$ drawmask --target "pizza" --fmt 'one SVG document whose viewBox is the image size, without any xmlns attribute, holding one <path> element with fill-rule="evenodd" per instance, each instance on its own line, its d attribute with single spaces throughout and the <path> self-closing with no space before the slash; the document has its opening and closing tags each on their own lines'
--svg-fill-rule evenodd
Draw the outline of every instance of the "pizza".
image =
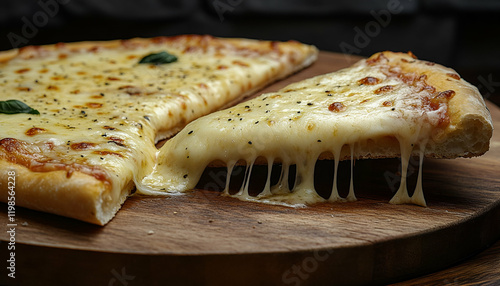
<svg viewBox="0 0 500 286">
<path fill-rule="evenodd" d="M 228 172 L 224 194 L 244 200 L 275 204 L 300 205 L 329 201 L 355 200 L 352 173 L 352 163 L 354 159 L 369 159 L 401 157 L 402 164 L 401 185 L 390 202 L 395 204 L 410 203 L 426 206 L 422 190 L 420 167 L 418 183 L 412 198 L 408 194 L 406 183 L 406 172 L 410 156 L 419 156 L 421 164 L 424 157 L 439 158 L 450 158 L 479 156 L 488 150 L 493 127 L 491 117 L 477 88 L 468 83 L 453 70 L 431 62 L 419 60 L 411 53 L 381 52 L 359 62 L 348 68 L 291 84 L 276 92 L 263 94 L 251 100 L 211 114 L 193 121 L 161 148 L 156 169 L 138 184 L 138 191 L 147 194 L 184 192 L 195 187 L 206 166 L 226 166 Z M 319 197 L 314 188 L 314 170 L 317 159 L 332 159 L 335 163 L 334 184 L 329 198 Z M 263 190 L 256 196 L 250 195 L 247 189 L 254 164 L 268 164 L 268 178 Z M 351 159 L 351 186 L 347 197 L 340 197 L 337 188 L 337 170 L 339 160 Z M 246 165 L 245 178 L 238 192 L 230 194 L 228 189 L 233 168 L 238 164 Z M 277 185 L 271 186 L 269 178 L 274 164 L 281 164 L 281 176 Z M 296 164 L 296 177 L 294 186 L 288 186 L 289 167 Z"/>
<path fill-rule="evenodd" d="M 185 35 L 181 36 L 101 42 L 88 42 L 26 47 L 0 53 L 0 157 L 0 193 L 2 202 L 15 197 L 15 205 L 69 217 L 100 225 L 106 224 L 116 213 L 136 184 L 154 168 L 157 150 L 154 144 L 160 140 L 172 136 L 192 120 L 231 104 L 271 83 L 311 64 L 318 57 L 315 47 L 292 41 L 284 42 L 216 38 L 209 36 Z M 15 187 L 8 183 L 11 176 L 15 177 Z"/>
</svg>

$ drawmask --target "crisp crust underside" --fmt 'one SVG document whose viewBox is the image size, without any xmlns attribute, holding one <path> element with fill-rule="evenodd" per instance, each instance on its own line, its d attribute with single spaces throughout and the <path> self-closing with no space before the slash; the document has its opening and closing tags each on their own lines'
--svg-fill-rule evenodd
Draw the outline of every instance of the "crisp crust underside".
<svg viewBox="0 0 500 286">
<path fill-rule="evenodd" d="M 16 205 L 73 218 L 99 225 L 104 225 L 113 218 L 135 186 L 132 179 L 119 190 L 113 188 L 92 176 L 76 171 L 68 178 L 67 171 L 34 172 L 23 166 L 0 158 L 0 186 L 0 201 L 8 202 L 8 171 L 14 171 L 16 175 L 15 195 Z M 223 107 L 229 106 L 243 97 L 248 96 L 273 82 L 283 78 L 310 65 L 316 60 L 318 51 L 315 47 L 293 42 L 288 42 L 279 47 L 285 50 L 292 49 L 299 55 L 295 62 L 286 62 L 277 75 L 241 95 L 234 102 L 224 103 Z M 81 42 L 64 44 L 68 48 L 77 50 L 95 47 L 115 48 L 123 44 L 120 40 L 101 42 Z M 18 49 L 0 52 L 0 62 L 5 62 L 23 53 Z M 238 39 L 223 39 L 223 41 L 236 45 L 243 43 L 249 44 L 254 48 L 258 48 L 260 42 L 256 40 Z M 166 130 L 160 130 L 157 135 L 157 140 L 171 137 L 185 125 Z M 126 40 L 132 43 L 149 43 L 152 39 L 137 39 Z M 53 50 L 57 49 L 57 45 L 42 46 L 46 49 Z M 191 37 L 198 37 L 187 35 L 186 42 Z M 179 36 L 180 41 L 184 41 L 183 36 Z M 120 194 L 110 194 L 118 190 Z"/>
</svg>

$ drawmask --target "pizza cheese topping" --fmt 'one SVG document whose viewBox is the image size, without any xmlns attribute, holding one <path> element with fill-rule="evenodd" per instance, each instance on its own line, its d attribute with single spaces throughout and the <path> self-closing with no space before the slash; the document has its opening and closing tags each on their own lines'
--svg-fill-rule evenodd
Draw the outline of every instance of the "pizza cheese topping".
<svg viewBox="0 0 500 286">
<path fill-rule="evenodd" d="M 278 204 L 298 205 L 326 201 L 314 191 L 314 168 L 316 160 L 323 156 L 334 159 L 337 167 L 339 160 L 388 155 L 382 151 L 384 142 L 399 142 L 400 154 L 390 154 L 401 157 L 405 166 L 411 154 L 416 152 L 422 159 L 433 130 L 446 127 L 448 123 L 447 103 L 454 93 L 450 90 L 440 91 L 427 83 L 427 75 L 403 71 L 399 66 L 391 63 L 384 53 L 380 53 L 349 68 L 292 84 L 277 92 L 262 95 L 252 100 L 198 119 L 165 144 L 160 151 L 159 158 L 160 163 L 154 173 L 145 178 L 138 187 L 140 192 L 148 193 L 169 192 L 180 192 L 194 188 L 205 167 L 213 162 L 224 162 L 228 171 L 228 179 L 237 162 L 245 162 L 247 167 L 245 179 L 238 193 L 231 195 L 240 199 Z M 248 184 L 255 162 L 268 164 L 269 175 L 275 163 L 281 163 L 282 176 L 276 186 L 271 186 L 269 177 L 263 190 L 257 197 L 248 194 Z M 406 169 L 403 165 L 402 185 L 391 202 L 396 203 L 413 203 L 425 205 L 421 185 L 417 186 L 414 196 L 410 198 L 406 189 Z M 337 189 L 337 171 L 335 171 L 333 188 L 328 201 L 355 200 L 353 184 L 347 198 L 340 198 Z M 295 186 L 287 186 L 290 165 L 296 165 L 297 173 Z M 413 56 L 400 56 L 408 62 L 416 62 Z M 229 195 L 229 179 L 224 194 Z"/>
<path fill-rule="evenodd" d="M 272 43 L 250 40 L 233 40 L 219 39 L 207 36 L 181 36 L 172 38 L 138 39 L 117 42 L 29 47 L 21 48 L 16 56 L 0 63 L 0 94 L 17 100 L 0 101 L 0 125 L 4 127 L 0 135 L 0 157 L 38 172 L 48 172 L 54 170 L 66 170 L 69 176 L 76 170 L 106 181 L 116 190 L 113 194 L 120 195 L 122 189 L 153 167 L 157 150 L 155 146 L 156 141 L 172 135 L 186 124 L 196 118 L 213 111 L 247 93 L 310 63 L 316 52 L 315 48 L 296 43 Z M 310 51 L 301 55 L 292 46 Z"/>
</svg>

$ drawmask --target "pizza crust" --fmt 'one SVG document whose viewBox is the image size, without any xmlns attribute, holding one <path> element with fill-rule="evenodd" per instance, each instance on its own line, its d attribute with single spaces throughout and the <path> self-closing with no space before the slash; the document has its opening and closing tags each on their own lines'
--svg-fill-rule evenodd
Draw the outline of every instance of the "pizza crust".
<svg viewBox="0 0 500 286">
<path fill-rule="evenodd" d="M 121 206 L 134 186 L 133 184 L 129 184 L 121 188 L 121 192 L 113 191 L 111 186 L 89 175 L 77 171 L 72 174 L 69 180 L 66 171 L 38 172 L 33 172 L 23 166 L 2 160 L 0 160 L 0 179 L 1 185 L 6 186 L 8 181 L 8 171 L 15 171 L 15 195 L 16 205 L 32 209 L 69 217 L 99 225 L 104 225 L 112 218 Z M 7 202 L 8 188 L 2 188 L 4 191 L 2 195 L 3 200 Z"/>
</svg>

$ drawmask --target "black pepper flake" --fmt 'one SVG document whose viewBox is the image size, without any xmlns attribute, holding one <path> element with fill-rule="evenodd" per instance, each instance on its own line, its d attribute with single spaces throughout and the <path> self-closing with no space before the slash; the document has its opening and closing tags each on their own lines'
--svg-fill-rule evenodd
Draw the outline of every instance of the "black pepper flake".
<svg viewBox="0 0 500 286">
<path fill-rule="evenodd" d="M 252 142 L 253 141 L 248 141 L 248 145 L 249 143 L 251 146 Z"/>
<path fill-rule="evenodd" d="M 321 143 L 322 141 L 321 140 L 317 140 L 317 142 Z"/>
<path fill-rule="evenodd" d="M 247 108 L 247 109 L 251 107 L 247 105 L 244 107 Z"/>
<path fill-rule="evenodd" d="M 183 177 L 184 179 L 188 177 L 188 174 L 184 174 Z"/>
<path fill-rule="evenodd" d="M 229 118 L 228 121 L 231 121 L 233 119 Z"/>
<path fill-rule="evenodd" d="M 396 109 L 394 108 L 390 109 L 393 111 Z"/>
<path fill-rule="evenodd" d="M 150 121 L 150 117 L 148 116 L 144 116 L 142 117 L 148 121 Z"/>
<path fill-rule="evenodd" d="M 312 103 L 307 103 L 308 106 L 312 106 L 314 104 Z"/>
<path fill-rule="evenodd" d="M 256 121 L 255 124 L 258 124 L 259 122 L 260 121 Z"/>
<path fill-rule="evenodd" d="M 300 104 L 301 102 L 302 101 L 297 101 L 297 104 Z"/>
<path fill-rule="evenodd" d="M 325 93 L 330 93 L 330 91 L 329 90 L 325 90 Z"/>
<path fill-rule="evenodd" d="M 330 93 L 328 94 L 326 95 L 330 97 L 333 95 Z"/>
<path fill-rule="evenodd" d="M 193 132 L 193 130 L 192 130 L 188 132 L 188 134 L 192 134 Z"/>
</svg>

